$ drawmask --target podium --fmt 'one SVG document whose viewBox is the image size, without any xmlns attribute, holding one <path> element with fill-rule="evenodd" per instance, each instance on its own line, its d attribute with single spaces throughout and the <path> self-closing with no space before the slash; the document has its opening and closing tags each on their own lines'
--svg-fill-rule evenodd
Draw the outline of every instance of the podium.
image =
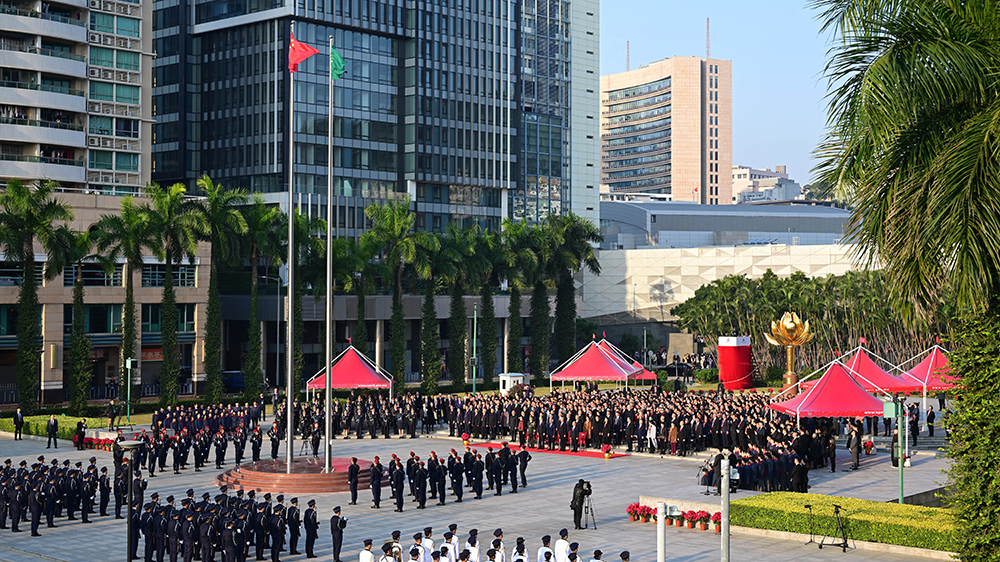
<svg viewBox="0 0 1000 562">
<path fill-rule="evenodd" d="M 746 336 L 741 337 L 720 337 L 718 345 L 720 380 L 727 390 L 753 389 L 750 338 Z"/>
</svg>

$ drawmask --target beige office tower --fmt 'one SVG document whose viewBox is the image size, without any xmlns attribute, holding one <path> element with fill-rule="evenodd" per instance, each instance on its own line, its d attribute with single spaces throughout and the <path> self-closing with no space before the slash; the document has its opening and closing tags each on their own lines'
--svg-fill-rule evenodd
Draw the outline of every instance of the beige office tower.
<svg viewBox="0 0 1000 562">
<path fill-rule="evenodd" d="M 65 188 L 120 195 L 138 192 L 150 179 L 152 55 L 152 0 L 6 0 L 0 8 L 0 124 L 0 186 L 13 177 L 29 183 L 46 178 L 58 182 Z"/>
<path fill-rule="evenodd" d="M 674 201 L 688 201 L 706 204 L 731 204 L 732 197 L 732 61 L 689 57 L 672 57 L 655 62 L 635 70 L 601 77 L 601 192 L 615 194 L 661 194 Z"/>
</svg>

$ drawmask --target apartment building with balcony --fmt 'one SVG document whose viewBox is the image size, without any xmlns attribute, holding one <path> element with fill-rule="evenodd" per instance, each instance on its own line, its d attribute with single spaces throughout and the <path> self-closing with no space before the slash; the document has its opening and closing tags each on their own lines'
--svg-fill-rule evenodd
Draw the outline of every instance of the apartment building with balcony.
<svg viewBox="0 0 1000 562">
<path fill-rule="evenodd" d="M 691 57 L 670 57 L 630 71 L 601 77 L 601 192 L 612 194 L 644 193 L 665 195 L 667 200 L 694 202 L 704 204 L 732 204 L 732 61 Z"/>
<path fill-rule="evenodd" d="M 152 26 L 147 0 L 3 0 L 0 4 L 0 126 L 0 184 L 13 177 L 26 182 L 48 179 L 70 188 L 120 194 L 135 193 L 149 181 L 151 132 Z"/>
</svg>

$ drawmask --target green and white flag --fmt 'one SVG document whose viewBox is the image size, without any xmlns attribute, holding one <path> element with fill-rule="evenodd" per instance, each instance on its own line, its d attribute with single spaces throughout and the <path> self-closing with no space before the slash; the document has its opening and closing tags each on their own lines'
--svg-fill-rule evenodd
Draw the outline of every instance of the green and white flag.
<svg viewBox="0 0 1000 562">
<path fill-rule="evenodd" d="M 331 45 L 330 54 L 331 75 L 331 79 L 335 80 L 340 78 L 346 72 L 344 59 L 337 49 Z"/>
</svg>

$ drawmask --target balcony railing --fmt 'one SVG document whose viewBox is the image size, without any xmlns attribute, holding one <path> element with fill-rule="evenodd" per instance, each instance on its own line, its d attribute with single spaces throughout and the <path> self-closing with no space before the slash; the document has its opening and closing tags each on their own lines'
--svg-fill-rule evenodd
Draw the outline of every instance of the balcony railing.
<svg viewBox="0 0 1000 562">
<path fill-rule="evenodd" d="M 82 62 L 85 62 L 86 58 L 83 56 L 68 52 L 45 48 L 7 41 L 0 41 L 0 50 L 14 51 L 60 58 Z"/>
<path fill-rule="evenodd" d="M 81 97 L 85 96 L 85 91 L 64 87 L 39 84 L 34 84 L 26 82 L 8 81 L 0 81 L 0 87 L 4 87 L 17 88 L 56 93 L 79 96 Z"/>
<path fill-rule="evenodd" d="M 31 119 L 21 119 L 0 117 L 0 124 L 23 125 L 40 127 L 76 131 L 84 131 L 84 126 L 51 121 Z"/>
<path fill-rule="evenodd" d="M 4 14 L 15 15 L 63 23 L 74 25 L 81 27 L 85 27 L 85 22 L 78 19 L 61 16 L 29 10 L 8 5 L 0 5 L 0 14 Z"/>
<path fill-rule="evenodd" d="M 82 167 L 85 163 L 84 160 L 79 160 L 47 157 L 43 157 L 28 155 L 22 155 L 0 154 L 0 161 L 11 161 L 65 165 Z"/>
</svg>

